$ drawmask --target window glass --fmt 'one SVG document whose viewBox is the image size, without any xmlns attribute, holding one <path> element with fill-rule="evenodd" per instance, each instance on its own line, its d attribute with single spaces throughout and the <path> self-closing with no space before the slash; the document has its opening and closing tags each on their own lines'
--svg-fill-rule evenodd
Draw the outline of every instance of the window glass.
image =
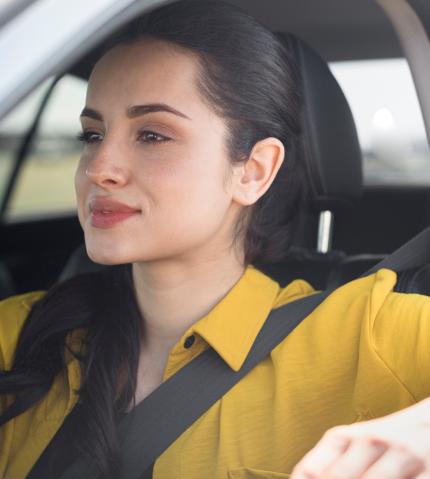
<svg viewBox="0 0 430 479">
<path fill-rule="evenodd" d="M 76 207 L 73 179 L 81 148 L 76 136 L 80 128 L 79 115 L 85 101 L 86 81 L 70 76 L 66 76 L 59 81 L 54 90 L 42 116 L 38 131 L 32 144 L 30 152 L 19 174 L 7 211 L 7 219 L 34 216 L 38 217 L 66 212 L 75 211 Z M 6 120 L 8 130 L 12 132 L 17 141 L 22 141 L 22 131 L 29 127 L 21 127 L 29 117 L 31 122 L 34 118 L 35 108 L 29 103 L 22 106 L 19 111 L 14 111 L 12 116 Z M 28 102 L 34 102 L 32 97 Z"/>
<path fill-rule="evenodd" d="M 373 60 L 330 63 L 331 70 L 341 86 L 350 105 L 356 124 L 363 155 L 364 184 L 430 184 L 430 152 L 428 146 L 422 117 L 411 75 L 405 59 Z"/>
<path fill-rule="evenodd" d="M 45 82 L 32 94 L 26 99 L 0 122 L 0 199 L 3 198 L 9 177 L 13 166 L 14 160 L 17 154 L 24 135 L 28 130 L 37 111 L 39 105 L 48 87 L 48 83 Z"/>
</svg>

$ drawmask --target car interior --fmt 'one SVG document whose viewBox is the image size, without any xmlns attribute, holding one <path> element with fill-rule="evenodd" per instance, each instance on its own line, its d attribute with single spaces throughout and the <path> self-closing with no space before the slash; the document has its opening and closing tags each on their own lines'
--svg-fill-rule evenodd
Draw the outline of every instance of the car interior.
<svg viewBox="0 0 430 479">
<path fill-rule="evenodd" d="M 299 2 L 292 0 L 277 0 L 262 2 L 255 0 L 230 0 L 235 4 L 247 10 L 292 46 L 300 71 L 304 105 L 299 154 L 305 168 L 307 197 L 296 218 L 293 246 L 285 261 L 277 264 L 257 266 L 284 286 L 297 277 L 305 279 L 317 289 L 333 288 L 357 277 L 426 227 L 430 219 L 430 183 L 418 174 L 416 180 L 402 180 L 401 175 L 390 181 L 369 181 L 363 173 L 363 151 L 350 105 L 329 64 L 333 62 L 351 62 L 403 58 L 405 54 L 391 23 L 378 4 L 372 0 L 306 0 Z M 21 133 L 14 148 L 11 167 L 0 171 L 0 214 L 0 299 L 34 290 L 43 290 L 74 275 L 104 268 L 88 260 L 83 243 L 83 235 L 74 209 L 18 215 L 10 215 L 10 207 L 20 182 L 20 176 L 34 148 L 49 103 L 65 75 L 86 81 L 99 50 L 96 46 L 52 80 L 34 109 L 33 116 Z M 430 4 L 425 0 L 410 0 L 409 3 L 430 35 Z M 0 120 L 0 148 L 2 140 Z M 420 292 L 428 290 L 421 286 Z"/>
</svg>

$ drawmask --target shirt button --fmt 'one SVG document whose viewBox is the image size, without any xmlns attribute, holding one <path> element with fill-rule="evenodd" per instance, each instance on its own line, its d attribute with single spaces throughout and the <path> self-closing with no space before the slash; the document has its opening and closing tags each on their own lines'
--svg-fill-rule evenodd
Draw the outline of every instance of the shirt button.
<svg viewBox="0 0 430 479">
<path fill-rule="evenodd" d="M 192 336 L 187 337 L 185 341 L 184 342 L 184 346 L 187 350 L 188 349 L 194 344 L 195 340 L 195 336 L 194 335 L 190 335 Z"/>
</svg>

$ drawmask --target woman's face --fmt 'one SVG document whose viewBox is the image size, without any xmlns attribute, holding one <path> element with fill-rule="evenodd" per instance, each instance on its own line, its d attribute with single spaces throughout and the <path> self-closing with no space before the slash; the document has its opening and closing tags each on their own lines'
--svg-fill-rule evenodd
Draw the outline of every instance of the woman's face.
<svg viewBox="0 0 430 479">
<path fill-rule="evenodd" d="M 197 61 L 193 56 L 160 41 L 145 39 L 132 44 L 117 47 L 104 56 L 95 67 L 89 81 L 85 108 L 81 117 L 85 144 L 75 179 L 79 219 L 84 232 L 88 254 L 94 261 L 105 264 L 115 264 L 176 258 L 187 260 L 201 253 L 203 261 L 210 254 L 224 254 L 231 243 L 233 230 L 240 208 L 232 199 L 231 183 L 228 179 L 231 168 L 226 147 L 226 128 L 222 119 L 215 115 L 199 93 L 197 83 Z M 123 205 L 111 204 L 110 199 Z"/>
</svg>

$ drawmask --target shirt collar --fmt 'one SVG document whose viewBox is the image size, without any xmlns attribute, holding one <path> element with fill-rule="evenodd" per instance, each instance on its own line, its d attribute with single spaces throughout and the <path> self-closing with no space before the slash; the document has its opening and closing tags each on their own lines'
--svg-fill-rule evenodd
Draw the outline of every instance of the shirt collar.
<svg viewBox="0 0 430 479">
<path fill-rule="evenodd" d="M 279 284 L 266 275 L 250 265 L 239 280 L 228 293 L 208 314 L 193 325 L 188 332 L 196 333 L 204 339 L 223 359 L 233 370 L 238 371 L 244 362 L 259 332 L 272 309 L 286 303 L 290 297 L 294 300 L 297 292 L 297 286 L 301 286 L 302 281 L 295 281 L 286 288 L 281 289 Z M 298 288 L 303 291 L 303 287 Z"/>
<path fill-rule="evenodd" d="M 220 355 L 220 356 L 233 370 L 238 371 L 246 359 L 259 332 L 272 309 L 279 307 L 293 300 L 313 292 L 313 288 L 304 280 L 295 280 L 283 289 L 279 284 L 250 264 L 241 277 L 225 296 L 209 313 L 194 324 L 184 335 L 180 344 L 191 334 L 197 334 Z M 86 330 L 80 328 L 69 333 L 66 342 L 73 352 L 84 355 L 86 350 L 85 344 Z M 70 352 L 66 350 L 67 364 L 75 359 Z"/>
</svg>

